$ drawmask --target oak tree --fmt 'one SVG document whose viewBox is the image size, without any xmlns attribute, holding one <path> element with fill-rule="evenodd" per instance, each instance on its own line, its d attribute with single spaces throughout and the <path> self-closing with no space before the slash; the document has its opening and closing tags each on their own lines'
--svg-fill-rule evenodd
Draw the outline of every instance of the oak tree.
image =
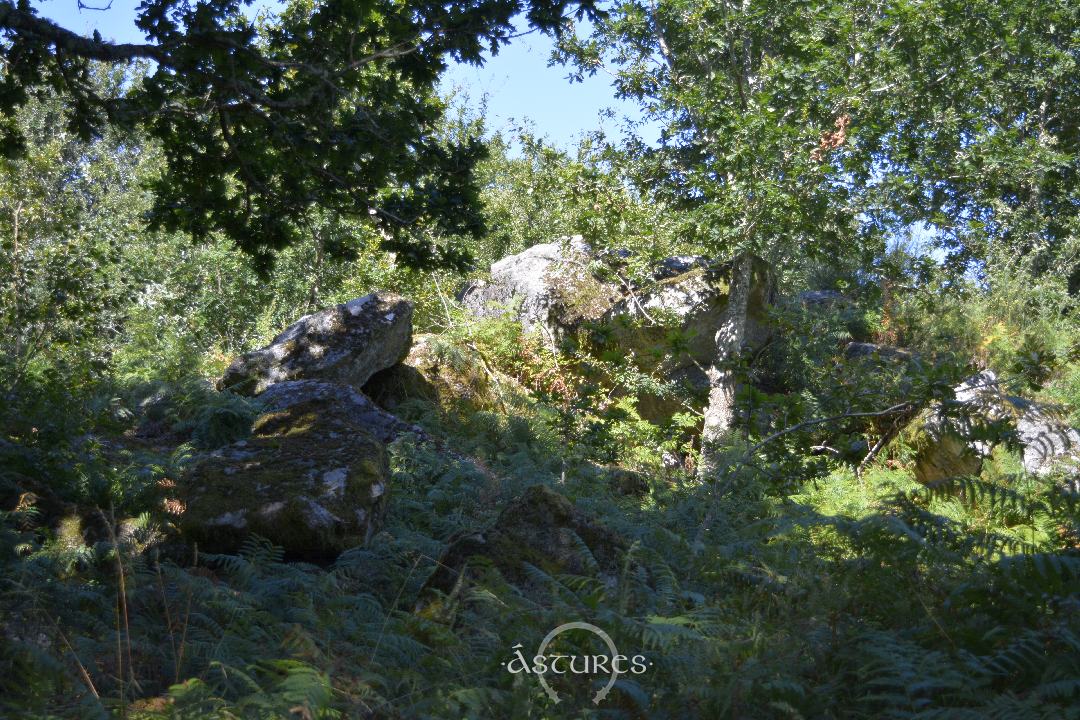
<svg viewBox="0 0 1080 720">
<path fill-rule="evenodd" d="M 523 11 L 533 29 L 557 31 L 570 11 L 595 18 L 593 0 L 409 0 L 295 0 L 275 16 L 256 21 L 243 15 L 244 0 L 145 0 L 137 10 L 136 24 L 146 37 L 145 43 L 113 43 L 96 34 L 85 37 L 37 15 L 27 0 L 0 0 L 0 147 L 10 155 L 23 145 L 12 112 L 45 87 L 67 97 L 73 129 L 87 139 L 107 125 L 144 129 L 162 146 L 167 167 L 154 184 L 156 199 L 150 219 L 157 228 L 186 231 L 197 237 L 223 231 L 266 267 L 275 251 L 294 241 L 303 230 L 308 213 L 314 206 L 365 217 L 381 226 L 386 247 L 412 266 L 462 265 L 468 253 L 447 238 L 477 235 L 483 228 L 471 169 L 484 152 L 478 139 L 447 145 L 435 133 L 444 110 L 436 85 L 449 60 L 481 63 L 484 51 L 496 51 L 512 38 L 512 17 Z M 122 94 L 103 96 L 91 81 L 91 63 L 121 64 L 148 61 L 151 69 Z"/>
</svg>

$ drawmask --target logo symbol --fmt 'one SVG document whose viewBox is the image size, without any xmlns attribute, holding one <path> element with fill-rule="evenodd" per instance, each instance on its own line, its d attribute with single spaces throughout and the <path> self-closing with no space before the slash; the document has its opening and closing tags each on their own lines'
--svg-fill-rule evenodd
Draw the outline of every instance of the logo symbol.
<svg viewBox="0 0 1080 720">
<path fill-rule="evenodd" d="M 594 696 L 592 702 L 598 704 L 607 697 L 620 675 L 625 673 L 642 674 L 653 664 L 640 655 L 635 655 L 631 658 L 619 653 L 612 638 L 601 628 L 586 622 L 571 622 L 560 625 L 549 632 L 541 642 L 530 664 L 522 654 L 520 642 L 512 647 L 516 657 L 502 664 L 512 674 L 524 673 L 536 675 L 541 686 L 552 702 L 559 703 L 561 699 L 558 693 L 548 682 L 546 674 L 563 675 L 569 673 L 575 675 L 593 675 L 606 676 L 606 682 Z M 547 649 L 554 639 L 563 633 L 572 630 L 584 630 L 592 633 L 602 640 L 610 654 L 585 656 L 556 654 L 548 656 Z"/>
</svg>

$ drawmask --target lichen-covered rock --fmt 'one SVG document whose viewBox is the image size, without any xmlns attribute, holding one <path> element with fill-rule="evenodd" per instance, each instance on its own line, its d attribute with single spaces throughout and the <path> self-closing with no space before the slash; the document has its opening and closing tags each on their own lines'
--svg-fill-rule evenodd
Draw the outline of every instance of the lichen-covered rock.
<svg viewBox="0 0 1080 720">
<path fill-rule="evenodd" d="M 180 525 L 185 535 L 211 551 L 233 551 L 253 532 L 281 545 L 293 557 L 331 557 L 346 548 L 365 542 L 380 525 L 388 494 L 390 477 L 386 444 L 400 434 L 417 430 L 374 405 L 370 400 L 351 388 L 311 380 L 278 383 L 263 393 L 264 412 L 256 419 L 251 437 L 199 458 L 177 487 L 181 510 Z"/>
<path fill-rule="evenodd" d="M 596 278 L 589 268 L 593 258 L 591 249 L 579 235 L 554 242 L 535 245 L 518 254 L 506 257 L 490 266 L 490 279 L 471 283 L 464 289 L 459 298 L 464 307 L 479 317 L 500 317 L 513 313 L 527 331 L 539 326 L 556 335 L 585 321 L 600 319 L 619 297 L 618 287 Z"/>
<path fill-rule="evenodd" d="M 1080 433 L 1066 424 L 1052 407 L 1005 392 L 992 371 L 983 371 L 967 379 L 954 389 L 954 400 L 943 402 L 920 415 L 906 431 L 906 442 L 916 449 L 916 478 L 924 483 L 961 475 L 978 475 L 982 462 L 999 442 L 1009 442 L 1022 449 L 1024 469 L 1043 476 L 1055 471 L 1080 468 Z"/>
<path fill-rule="evenodd" d="M 903 433 L 904 441 L 916 451 L 915 464 L 915 477 L 923 484 L 953 477 L 978 475 L 981 471 L 983 460 L 989 456 L 996 442 L 1004 438 L 1007 428 L 1006 409 L 1002 402 L 994 373 L 987 371 L 968 378 L 953 389 L 954 399 L 939 403 L 919 414 Z M 875 349 L 868 353 L 858 352 L 853 356 L 867 357 L 871 355 L 885 359 L 907 361 L 908 354 L 899 355 L 878 352 L 878 346 L 870 346 Z M 886 348 L 898 352 L 896 348 Z"/>
<path fill-rule="evenodd" d="M 259 394 L 274 384 L 288 380 L 313 379 L 338 383 L 360 389 L 374 373 L 396 364 L 406 356 L 411 344 L 413 307 L 409 301 L 390 293 L 376 292 L 301 318 L 278 335 L 265 347 L 245 354 L 234 360 L 218 383 L 219 388 L 246 394 Z"/>
<path fill-rule="evenodd" d="M 611 575 L 615 573 L 619 556 L 629 546 L 622 537 L 581 512 L 564 496 L 547 486 L 537 485 L 528 488 L 505 508 L 493 526 L 488 530 L 471 534 L 458 539 L 447 550 L 424 588 L 449 593 L 478 558 L 484 558 L 480 565 L 491 563 L 508 581 L 527 586 L 531 578 L 526 565 L 532 565 L 549 575 L 567 573 L 582 575 Z"/>
<path fill-rule="evenodd" d="M 1075 477 L 1080 470 L 1080 432 L 1068 425 L 1050 408 L 1034 403 L 1028 403 L 1028 407 L 1023 409 L 1016 421 L 1016 436 L 1023 449 L 1023 465 L 1026 470 L 1039 475 L 1046 475 L 1058 471 L 1068 472 L 1074 475 L 1073 486 L 1078 482 Z"/>
</svg>

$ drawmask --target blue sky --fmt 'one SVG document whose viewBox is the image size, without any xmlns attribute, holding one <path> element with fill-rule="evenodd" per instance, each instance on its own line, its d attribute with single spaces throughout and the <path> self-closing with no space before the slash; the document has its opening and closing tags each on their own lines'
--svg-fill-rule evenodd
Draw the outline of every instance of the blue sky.
<svg viewBox="0 0 1080 720">
<path fill-rule="evenodd" d="M 444 78 L 443 89 L 460 88 L 475 108 L 486 95 L 488 127 L 492 130 L 506 130 L 523 123 L 531 123 L 533 131 L 564 147 L 570 147 L 584 133 L 601 127 L 611 135 L 619 133 L 623 117 L 638 119 L 640 115 L 633 103 L 616 101 L 608 79 L 598 75 L 573 84 L 566 79 L 567 70 L 561 66 L 547 67 L 552 48 L 551 39 L 533 32 L 514 40 L 481 68 L 467 65 L 453 65 Z M 103 11 L 79 9 L 77 0 L 31 0 L 40 14 L 73 31 L 88 34 L 96 30 L 105 38 L 120 42 L 140 42 L 145 40 L 134 24 L 135 11 L 141 0 L 113 0 L 110 9 Z M 253 4 L 253 12 L 274 3 L 262 0 Z M 86 5 L 107 5 L 109 0 L 83 0 Z M 615 110 L 615 118 L 600 117 L 607 107 Z"/>
<path fill-rule="evenodd" d="M 444 88 L 459 87 L 468 93 L 473 104 L 486 94 L 488 102 L 488 127 L 493 130 L 508 129 L 525 121 L 531 121 L 536 132 L 565 147 L 570 145 L 585 132 L 601 128 L 611 135 L 619 134 L 626 118 L 640 120 L 640 113 L 634 104 L 616 99 L 608 77 L 601 75 L 586 77 L 582 83 L 572 83 L 567 79 L 568 69 L 558 65 L 547 66 L 554 45 L 549 37 L 534 32 L 514 40 L 481 68 L 459 64 L 452 67 L 444 78 Z M 614 111 L 614 117 L 604 116 L 606 108 Z M 645 134 L 647 140 L 656 139 Z"/>
</svg>

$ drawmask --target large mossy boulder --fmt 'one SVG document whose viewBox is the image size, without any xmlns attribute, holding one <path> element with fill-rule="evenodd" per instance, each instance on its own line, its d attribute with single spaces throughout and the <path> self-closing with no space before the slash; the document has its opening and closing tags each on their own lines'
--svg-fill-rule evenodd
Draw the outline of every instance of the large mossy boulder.
<svg viewBox="0 0 1080 720">
<path fill-rule="evenodd" d="M 278 382 L 304 379 L 321 380 L 361 388 L 372 375 L 401 361 L 408 353 L 411 344 L 413 307 L 410 302 L 394 294 L 376 292 L 301 318 L 275 337 L 266 347 L 246 353 L 234 360 L 218 383 L 219 388 L 255 396 Z"/>
<path fill-rule="evenodd" d="M 342 550 L 365 542 L 380 525 L 388 496 L 390 475 L 386 444 L 400 434 L 416 430 L 374 405 L 369 399 L 348 387 L 310 381 L 277 383 L 259 398 L 265 408 L 256 420 L 250 437 L 208 454 L 197 460 L 178 486 L 181 507 L 180 526 L 186 537 L 211 551 L 233 551 L 253 532 L 283 547 L 290 556 L 312 558 L 334 556 Z"/>
<path fill-rule="evenodd" d="M 491 265 L 489 279 L 473 281 L 460 294 L 459 299 L 465 308 L 478 317 L 515 317 L 526 331 L 539 327 L 556 336 L 586 321 L 600 319 L 621 296 L 618 287 L 597 278 L 589 268 L 594 259 L 591 249 L 579 235 L 533 246 L 520 253 L 506 257 Z"/>
<path fill-rule="evenodd" d="M 612 576 L 617 570 L 619 557 L 629 546 L 619 535 L 577 509 L 571 501 L 548 486 L 535 485 L 526 489 L 522 495 L 508 504 L 490 529 L 464 536 L 453 542 L 440 559 L 437 568 L 424 588 L 449 593 L 473 568 L 482 572 L 482 568 L 492 566 L 507 580 L 520 586 L 529 586 L 533 578 L 529 571 L 530 564 L 549 576 L 563 574 Z"/>
</svg>

